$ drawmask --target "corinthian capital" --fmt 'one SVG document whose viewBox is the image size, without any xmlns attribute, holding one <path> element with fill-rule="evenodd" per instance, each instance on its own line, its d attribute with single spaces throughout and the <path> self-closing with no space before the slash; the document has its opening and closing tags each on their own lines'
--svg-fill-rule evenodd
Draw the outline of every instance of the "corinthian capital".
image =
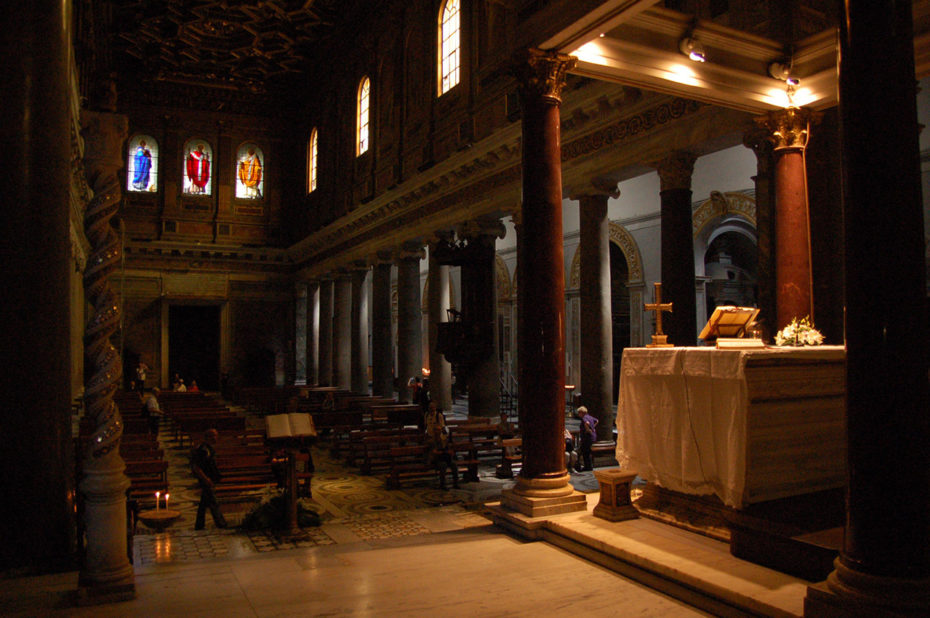
<svg viewBox="0 0 930 618">
<path fill-rule="evenodd" d="M 520 85 L 520 91 L 525 100 L 542 98 L 560 104 L 561 100 L 561 93 L 564 86 L 566 73 L 575 66 L 577 59 L 571 56 L 552 51 L 544 51 L 533 48 L 519 51 L 514 58 L 513 72 Z"/>
<path fill-rule="evenodd" d="M 773 111 L 754 119 L 757 124 L 770 132 L 768 138 L 772 143 L 775 150 L 796 149 L 805 149 L 808 143 L 811 124 L 817 124 L 820 120 L 823 114 L 804 108 L 791 107 L 781 110 Z"/>
<path fill-rule="evenodd" d="M 698 156 L 688 151 L 673 151 L 663 159 L 653 165 L 657 170 L 660 177 L 660 191 L 676 189 L 690 189 L 694 163 Z"/>
</svg>

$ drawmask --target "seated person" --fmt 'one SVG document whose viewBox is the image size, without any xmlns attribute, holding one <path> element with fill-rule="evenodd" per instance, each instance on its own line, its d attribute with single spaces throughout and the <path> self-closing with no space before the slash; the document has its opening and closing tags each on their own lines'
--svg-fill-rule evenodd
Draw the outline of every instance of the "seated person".
<svg viewBox="0 0 930 618">
<path fill-rule="evenodd" d="M 570 471 L 576 468 L 578 459 L 578 455 L 574 449 L 574 438 L 566 427 L 563 431 L 563 435 L 565 446 L 565 462 L 566 468 Z"/>
</svg>

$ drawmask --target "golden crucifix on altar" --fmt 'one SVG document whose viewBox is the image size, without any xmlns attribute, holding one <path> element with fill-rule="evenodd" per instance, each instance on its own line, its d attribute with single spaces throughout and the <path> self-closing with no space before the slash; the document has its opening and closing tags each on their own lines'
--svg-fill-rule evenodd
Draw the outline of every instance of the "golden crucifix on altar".
<svg viewBox="0 0 930 618">
<path fill-rule="evenodd" d="M 645 346 L 649 348 L 662 347 L 673 347 L 673 344 L 667 342 L 667 335 L 663 334 L 662 323 L 662 312 L 666 311 L 673 312 L 673 303 L 662 303 L 661 282 L 655 282 L 655 303 L 646 303 L 644 306 L 647 311 L 655 311 L 656 315 L 656 333 L 652 335 L 652 343 Z"/>
</svg>

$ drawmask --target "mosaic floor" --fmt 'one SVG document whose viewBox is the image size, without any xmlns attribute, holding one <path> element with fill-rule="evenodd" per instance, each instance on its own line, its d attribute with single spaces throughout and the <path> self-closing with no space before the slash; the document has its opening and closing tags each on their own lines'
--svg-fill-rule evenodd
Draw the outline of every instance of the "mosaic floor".
<svg viewBox="0 0 930 618">
<path fill-rule="evenodd" d="M 272 531 L 243 531 L 235 528 L 261 498 L 262 492 L 253 492 L 235 500 L 222 500 L 221 507 L 231 528 L 217 529 L 208 513 L 206 529 L 199 531 L 192 530 L 200 491 L 190 472 L 188 462 L 189 444 L 181 446 L 165 426 L 159 437 L 169 463 L 170 506 L 181 513 L 180 519 L 164 532 L 156 532 L 139 523 L 134 540 L 134 564 L 185 562 L 245 556 L 280 550 L 348 543 L 371 542 L 491 525 L 481 514 L 483 502 L 499 498 L 501 490 L 512 485 L 514 481 L 497 479 L 491 465 L 479 469 L 479 482 L 463 483 L 460 489 L 440 490 L 436 479 L 408 483 L 398 490 L 386 490 L 384 475 L 366 476 L 330 457 L 325 445 L 313 449 L 316 472 L 312 481 L 313 507 L 320 515 L 322 526 L 305 528 L 296 536 L 284 536 Z M 572 474 L 572 483 L 580 492 L 598 491 L 592 472 Z M 141 504 L 142 509 L 153 508 L 154 493 L 150 504 Z"/>
</svg>

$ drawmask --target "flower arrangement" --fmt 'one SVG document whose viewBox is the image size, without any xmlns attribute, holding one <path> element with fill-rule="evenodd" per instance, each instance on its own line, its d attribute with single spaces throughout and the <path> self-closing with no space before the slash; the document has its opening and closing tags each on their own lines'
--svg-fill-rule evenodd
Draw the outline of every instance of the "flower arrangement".
<svg viewBox="0 0 930 618">
<path fill-rule="evenodd" d="M 813 327 L 808 317 L 801 319 L 795 318 L 786 326 L 775 334 L 775 343 L 779 346 L 814 346 L 821 345 L 824 339 L 823 335 Z"/>
</svg>

